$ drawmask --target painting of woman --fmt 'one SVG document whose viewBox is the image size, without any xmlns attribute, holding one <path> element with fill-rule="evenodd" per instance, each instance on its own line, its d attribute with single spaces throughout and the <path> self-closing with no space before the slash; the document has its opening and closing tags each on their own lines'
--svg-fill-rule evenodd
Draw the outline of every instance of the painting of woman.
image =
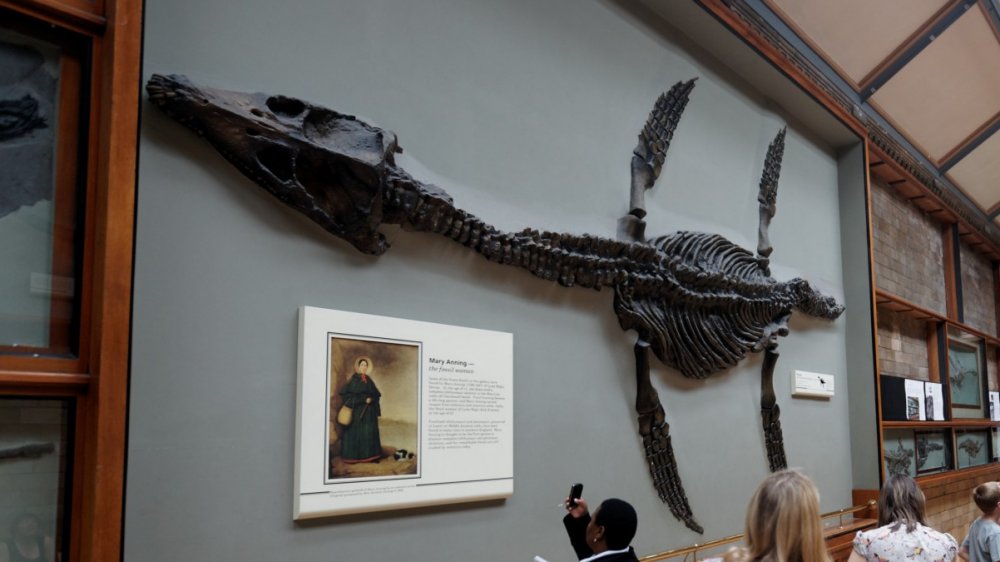
<svg viewBox="0 0 1000 562">
<path fill-rule="evenodd" d="M 380 400 L 381 395 L 369 373 L 372 366 L 369 357 L 360 357 L 355 362 L 355 370 L 347 383 L 340 391 L 344 406 L 353 409 L 351 423 L 345 426 L 342 437 L 341 456 L 343 462 L 350 464 L 369 462 L 377 462 L 381 459 L 382 451 L 378 422 L 381 415 Z"/>
</svg>

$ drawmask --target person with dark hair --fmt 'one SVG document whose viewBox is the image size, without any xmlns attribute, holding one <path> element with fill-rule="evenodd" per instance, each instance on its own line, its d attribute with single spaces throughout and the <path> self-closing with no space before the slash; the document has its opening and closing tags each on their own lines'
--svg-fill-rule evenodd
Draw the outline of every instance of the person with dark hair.
<svg viewBox="0 0 1000 562">
<path fill-rule="evenodd" d="M 939 532 L 925 525 L 925 496 L 911 477 L 902 474 L 893 476 L 886 481 L 881 490 L 878 505 L 878 528 L 867 531 L 858 532 L 854 540 L 853 549 L 848 562 L 883 562 L 887 561 L 928 562 L 952 562 L 958 553 L 957 541 L 949 534 Z"/>
<path fill-rule="evenodd" d="M 973 499 L 978 508 L 982 511 L 982 515 L 973 522 L 959 552 L 961 558 L 970 562 L 1000 562 L 1000 482 L 987 482 L 976 487 L 973 493 Z"/>
<path fill-rule="evenodd" d="M 589 562 L 599 560 L 603 562 L 637 562 L 635 551 L 630 545 L 637 528 L 637 517 L 635 509 L 627 502 L 615 498 L 604 500 L 591 517 L 586 501 L 581 498 L 571 504 L 568 497 L 565 504 L 568 512 L 563 521 L 576 555 L 581 562 Z"/>
</svg>

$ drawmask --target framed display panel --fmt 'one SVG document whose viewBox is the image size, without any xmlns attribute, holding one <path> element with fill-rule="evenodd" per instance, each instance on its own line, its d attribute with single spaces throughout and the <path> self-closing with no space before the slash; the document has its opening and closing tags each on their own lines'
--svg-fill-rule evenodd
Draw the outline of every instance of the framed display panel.
<svg viewBox="0 0 1000 562">
<path fill-rule="evenodd" d="M 293 519 L 301 519 L 510 497 L 513 490 L 513 369 L 512 334 L 311 307 L 300 308 L 300 346 Z"/>
<path fill-rule="evenodd" d="M 909 429 L 888 429 L 883 432 L 883 458 L 885 474 L 889 476 L 901 474 L 913 477 L 917 476 L 917 463 L 914 431 Z"/>
<path fill-rule="evenodd" d="M 5 57 L 0 67 L 0 99 L 20 101 L 26 94 L 36 99 L 47 128 L 13 126 L 24 133 L 0 142 L 15 152 L 29 148 L 42 158 L 16 156 L 0 162 L 0 182 L 16 178 L 13 190 L 0 186 L 11 210 L 0 238 L 6 241 L 0 295 L 4 332 L 0 339 L 0 395 L 66 399 L 69 405 L 70 436 L 57 446 L 73 464 L 66 467 L 63 495 L 66 505 L 63 527 L 51 527 L 44 509 L 31 508 L 42 517 L 41 531 L 51 534 L 67 529 L 63 551 L 47 557 L 69 562 L 120 560 L 121 555 L 132 272 L 141 44 L 142 2 L 137 0 L 65 0 L 53 1 L 0 0 L 0 27 L 9 32 L 3 38 Z M 1 128 L 33 114 L 29 112 L 0 112 Z M 16 487 L 18 494 L 34 503 L 43 489 L 33 485 Z M 50 162 L 35 168 L 29 184 L 20 182 L 39 160 Z M 58 79 L 57 94 L 42 86 L 53 77 Z M 19 500 L 5 499 L 4 507 L 13 509 Z M 9 279 L 7 270 L 29 272 Z M 53 135 L 51 145 L 41 141 L 43 133 Z M 0 532 L 0 541 L 9 538 L 7 530 Z M 56 54 L 38 42 L 58 48 Z M 7 476 L 9 460 L 0 469 Z"/>
<path fill-rule="evenodd" d="M 25 525 L 35 526 L 43 555 L 34 560 L 69 560 L 68 543 L 68 478 L 72 473 L 71 450 L 73 434 L 74 404 L 71 399 L 31 396 L 0 396 L 0 444 L 0 495 L 4 500 L 0 505 L 0 528 L 13 530 Z M 10 560 L 28 560 L 14 553 Z"/>
<path fill-rule="evenodd" d="M 948 376 L 952 416 L 956 418 L 987 418 L 985 376 L 983 356 L 983 340 L 953 327 L 948 327 L 948 334 L 946 363 Z"/>
<path fill-rule="evenodd" d="M 914 431 L 915 464 L 917 474 L 922 475 L 941 472 L 951 469 L 951 463 L 952 457 L 950 431 L 946 430 L 937 430 L 933 431 Z"/>
<path fill-rule="evenodd" d="M 90 42 L 84 37 L 0 9 L 0 67 L 6 71 L 0 81 L 0 170 L 0 238 L 18 241 L 0 249 L 0 260 L 6 265 L 0 271 L 0 353 L 73 357 L 79 349 L 80 300 L 79 295 L 81 219 L 78 201 L 85 179 L 87 78 L 84 72 L 90 59 Z"/>
<path fill-rule="evenodd" d="M 990 442 L 991 438 L 989 429 L 979 430 L 955 430 L 955 456 L 957 460 L 957 468 L 967 468 L 986 464 L 991 461 Z"/>
</svg>

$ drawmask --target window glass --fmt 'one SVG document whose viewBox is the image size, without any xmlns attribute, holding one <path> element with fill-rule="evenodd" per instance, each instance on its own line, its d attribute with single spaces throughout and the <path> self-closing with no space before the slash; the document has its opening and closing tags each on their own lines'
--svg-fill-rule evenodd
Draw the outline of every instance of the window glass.
<svg viewBox="0 0 1000 562">
<path fill-rule="evenodd" d="M 0 560 L 7 553 L 9 560 L 38 560 L 52 562 L 67 559 L 62 555 L 64 530 L 65 485 L 68 466 L 70 405 L 67 400 L 58 399 L 0 398 L 0 499 Z"/>
<path fill-rule="evenodd" d="M 981 338 L 950 326 L 948 330 L 947 355 L 946 355 L 952 418 L 988 418 L 988 409 L 986 390 L 985 343 Z"/>
<path fill-rule="evenodd" d="M 80 178 L 78 166 L 79 114 L 81 99 L 79 46 L 50 30 L 35 34 L 29 26 L 17 26 L 18 19 L 0 12 L 0 77 L 0 241 L 0 316 L 0 353 L 72 354 L 76 346 L 77 282 L 77 192 Z"/>
</svg>

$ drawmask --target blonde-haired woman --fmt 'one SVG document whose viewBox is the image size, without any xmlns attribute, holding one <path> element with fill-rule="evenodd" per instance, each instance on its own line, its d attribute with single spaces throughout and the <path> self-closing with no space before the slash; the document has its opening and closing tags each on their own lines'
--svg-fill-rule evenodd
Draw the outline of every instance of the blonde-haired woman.
<svg viewBox="0 0 1000 562">
<path fill-rule="evenodd" d="M 811 480 L 802 473 L 792 470 L 784 470 L 769 475 L 759 486 L 750 501 L 746 514 L 745 546 L 731 549 L 723 558 L 723 562 L 830 562 L 823 535 L 820 517 L 818 492 Z"/>
</svg>

